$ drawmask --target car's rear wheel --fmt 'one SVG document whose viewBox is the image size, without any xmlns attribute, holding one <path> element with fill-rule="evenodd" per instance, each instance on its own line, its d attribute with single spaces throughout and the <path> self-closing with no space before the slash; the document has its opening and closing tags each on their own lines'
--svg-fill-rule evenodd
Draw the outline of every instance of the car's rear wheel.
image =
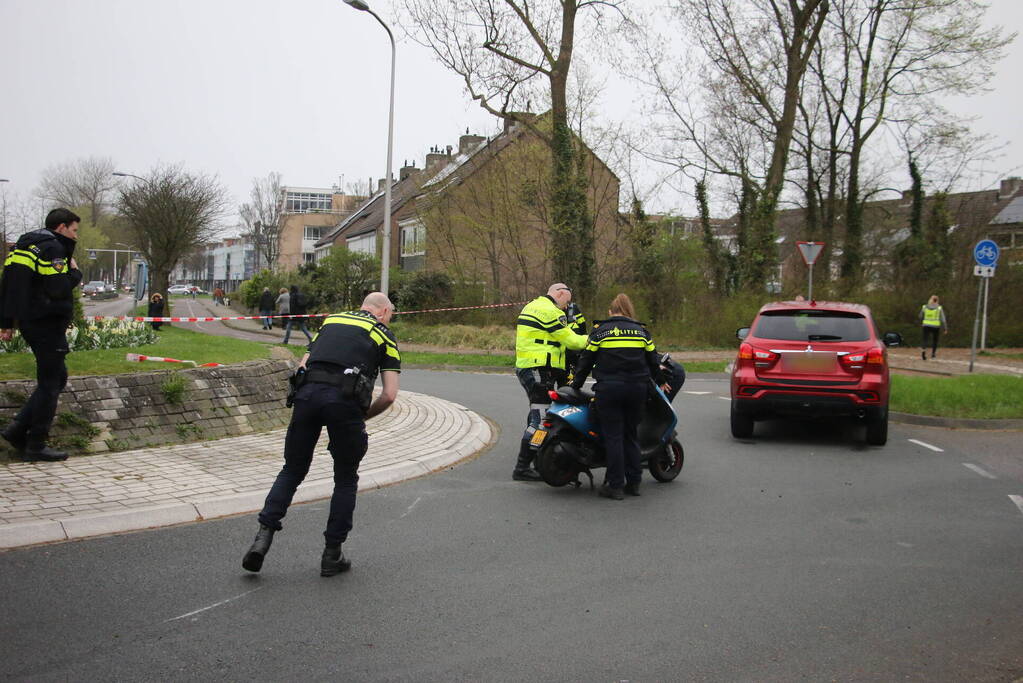
<svg viewBox="0 0 1023 683">
<path fill-rule="evenodd" d="M 733 400 L 731 404 L 731 433 L 734 438 L 743 439 L 752 437 L 754 429 L 754 421 L 752 417 L 748 415 L 740 413 L 736 408 L 736 402 Z"/>
<path fill-rule="evenodd" d="M 882 446 L 886 444 L 888 436 L 888 408 L 885 407 L 879 416 L 868 418 L 866 422 L 866 427 L 865 440 L 867 444 L 877 446 Z"/>
</svg>

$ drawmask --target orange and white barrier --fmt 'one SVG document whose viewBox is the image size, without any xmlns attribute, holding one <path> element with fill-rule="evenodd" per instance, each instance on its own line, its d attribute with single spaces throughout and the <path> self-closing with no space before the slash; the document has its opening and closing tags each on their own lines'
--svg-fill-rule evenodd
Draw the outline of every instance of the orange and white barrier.
<svg viewBox="0 0 1023 683">
<path fill-rule="evenodd" d="M 189 364 L 193 367 L 218 367 L 223 364 L 213 362 L 201 364 L 191 360 L 182 360 L 165 357 L 150 356 L 132 353 L 126 354 L 126 360 L 130 362 L 142 362 L 149 361 L 174 363 Z"/>
</svg>

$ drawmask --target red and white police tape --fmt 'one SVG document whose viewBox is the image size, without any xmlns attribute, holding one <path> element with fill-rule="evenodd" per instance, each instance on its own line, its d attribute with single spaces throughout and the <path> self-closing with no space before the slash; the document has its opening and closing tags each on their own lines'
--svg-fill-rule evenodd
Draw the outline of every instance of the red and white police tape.
<svg viewBox="0 0 1023 683">
<path fill-rule="evenodd" d="M 189 364 L 195 367 L 218 367 L 223 364 L 213 362 L 201 364 L 191 360 L 181 360 L 165 357 L 149 356 L 140 354 L 128 353 L 126 356 L 126 361 L 133 362 L 143 362 L 148 361 Z"/>
<path fill-rule="evenodd" d="M 139 316 L 83 316 L 87 320 L 99 321 L 106 320 L 145 322 L 210 322 L 230 320 L 259 320 L 267 318 L 308 318 L 327 317 L 335 313 L 321 313 L 323 314 L 270 315 L 206 317 L 161 317 Z M 509 303 L 486 305 L 429 309 L 406 311 L 395 311 L 394 315 L 406 315 L 418 313 L 426 313 L 484 309 L 514 306 L 523 306 L 526 302 L 513 302 Z M 176 362 L 172 360 L 168 362 Z"/>
</svg>

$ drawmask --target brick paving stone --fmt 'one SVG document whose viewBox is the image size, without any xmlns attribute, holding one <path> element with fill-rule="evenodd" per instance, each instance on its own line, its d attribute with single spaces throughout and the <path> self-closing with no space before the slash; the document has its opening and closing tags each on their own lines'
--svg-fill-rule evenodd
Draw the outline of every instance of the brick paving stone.
<svg viewBox="0 0 1023 683">
<path fill-rule="evenodd" d="M 89 455 L 61 463 L 13 463 L 0 467 L 0 526 L 53 519 L 70 519 L 77 516 L 179 503 L 214 500 L 227 496 L 250 493 L 264 494 L 281 468 L 285 428 L 259 434 L 239 434 L 234 424 L 235 436 L 214 441 Z M 484 420 L 457 404 L 412 392 L 402 392 L 391 410 L 368 423 L 369 448 L 359 469 L 367 486 L 376 487 L 376 481 L 395 481 L 394 474 L 408 463 L 429 463 L 432 458 L 450 457 L 451 447 L 470 438 L 482 443 L 490 439 L 490 427 Z M 334 464 L 326 448 L 328 440 L 324 434 L 318 445 L 306 482 L 330 482 Z M 428 472 L 431 465 L 417 464 L 403 476 L 416 476 Z M 381 479 L 374 479 L 373 472 L 381 472 Z"/>
</svg>

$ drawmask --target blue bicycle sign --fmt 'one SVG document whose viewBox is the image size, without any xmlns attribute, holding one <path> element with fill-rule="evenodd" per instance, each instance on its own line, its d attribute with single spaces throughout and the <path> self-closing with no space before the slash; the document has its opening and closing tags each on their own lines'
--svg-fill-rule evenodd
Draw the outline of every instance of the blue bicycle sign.
<svg viewBox="0 0 1023 683">
<path fill-rule="evenodd" d="M 974 254 L 975 260 L 978 265 L 988 267 L 996 265 L 999 257 L 999 247 L 993 240 L 982 240 L 974 246 Z"/>
</svg>

